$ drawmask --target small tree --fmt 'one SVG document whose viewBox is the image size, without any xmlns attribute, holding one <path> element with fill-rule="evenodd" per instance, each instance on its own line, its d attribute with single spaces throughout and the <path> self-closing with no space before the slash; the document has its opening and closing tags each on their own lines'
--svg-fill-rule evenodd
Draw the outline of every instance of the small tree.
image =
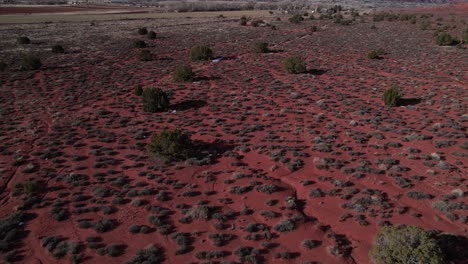
<svg viewBox="0 0 468 264">
<path fill-rule="evenodd" d="M 133 47 L 136 48 L 146 48 L 146 43 L 144 41 L 140 40 L 135 40 L 133 43 Z"/>
<path fill-rule="evenodd" d="M 301 15 L 297 14 L 294 15 L 288 19 L 290 23 L 297 24 L 301 23 L 304 19 Z"/>
<path fill-rule="evenodd" d="M 149 32 L 148 31 L 146 27 L 143 27 L 138 29 L 138 34 L 141 35 L 145 35 Z"/>
<path fill-rule="evenodd" d="M 400 99 L 401 99 L 401 95 L 399 90 L 397 86 L 396 88 L 395 86 L 391 88 L 386 90 L 383 95 L 384 104 L 387 106 L 392 106 L 390 107 L 397 106 Z"/>
<path fill-rule="evenodd" d="M 142 61 L 151 61 L 152 59 L 152 55 L 150 51 L 148 50 L 139 50 L 138 55 L 139 60 Z"/>
<path fill-rule="evenodd" d="M 42 65 L 41 61 L 37 56 L 30 54 L 23 54 L 21 58 L 21 69 L 24 70 L 35 70 L 39 69 Z"/>
<path fill-rule="evenodd" d="M 158 156 L 158 157 L 168 161 L 180 161 L 188 159 L 194 155 L 194 147 L 189 135 L 185 132 L 180 129 L 169 130 L 164 128 L 159 134 L 155 133 L 151 136 L 151 140 L 147 147 L 148 153 Z"/>
<path fill-rule="evenodd" d="M 192 61 L 206 60 L 210 60 L 212 57 L 213 53 L 211 49 L 207 46 L 193 46 L 191 50 L 189 56 Z"/>
<path fill-rule="evenodd" d="M 267 53 L 269 51 L 268 47 L 268 43 L 262 41 L 258 41 L 256 42 L 255 42 L 253 50 L 256 53 Z"/>
<path fill-rule="evenodd" d="M 288 58 L 287 58 L 283 61 L 283 65 L 285 69 L 288 73 L 294 74 L 298 74 L 306 72 L 306 64 L 303 59 L 297 56 L 292 56 Z"/>
<path fill-rule="evenodd" d="M 30 44 L 31 42 L 29 38 L 27 37 L 18 37 L 17 40 L 18 44 Z"/>
<path fill-rule="evenodd" d="M 174 81 L 179 82 L 187 82 L 192 80 L 194 76 L 191 66 L 187 65 L 178 65 L 172 75 Z"/>
<path fill-rule="evenodd" d="M 63 46 L 57 44 L 57 45 L 52 46 L 51 50 L 52 50 L 53 53 L 64 53 L 65 51 L 63 47 Z"/>
<path fill-rule="evenodd" d="M 154 31 L 152 31 L 148 32 L 148 35 L 147 35 L 149 39 L 156 39 L 157 35 Z"/>
<path fill-rule="evenodd" d="M 146 88 L 142 93 L 143 110 L 146 112 L 150 112 L 152 113 L 165 111 L 168 109 L 169 105 L 169 97 L 167 93 L 158 88 Z"/>
<path fill-rule="evenodd" d="M 430 235 L 424 230 L 420 228 L 412 226 L 399 225 L 397 226 L 383 226 L 374 238 L 374 246 L 368 254 L 375 264 L 394 264 L 421 263 L 440 264 L 445 263 L 443 253 L 436 240 L 430 237 Z"/>
</svg>

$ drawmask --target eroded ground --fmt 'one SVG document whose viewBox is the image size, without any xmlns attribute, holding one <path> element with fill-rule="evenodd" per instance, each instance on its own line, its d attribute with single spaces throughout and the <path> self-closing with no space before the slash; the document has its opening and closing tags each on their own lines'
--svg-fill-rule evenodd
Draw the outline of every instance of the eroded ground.
<svg viewBox="0 0 468 264">
<path fill-rule="evenodd" d="M 273 16 L 264 19 L 278 28 L 243 26 L 231 19 L 213 18 L 181 19 L 6 25 L 0 27 L 2 60 L 9 63 L 7 70 L 0 73 L 1 132 L 0 159 L 2 193 L 0 215 L 4 217 L 24 203 L 16 185 L 30 178 L 40 182 L 42 188 L 34 191 L 38 199 L 32 202 L 25 228 L 28 232 L 19 251 L 20 261 L 27 263 L 67 263 L 70 255 L 82 255 L 84 263 L 124 263 L 150 243 L 161 248 L 167 263 L 209 262 L 203 251 L 218 251 L 212 261 L 243 261 L 236 250 L 242 245 L 260 250 L 253 257 L 264 263 L 316 261 L 322 263 L 367 263 L 372 237 L 384 222 L 409 224 L 467 236 L 466 190 L 468 143 L 466 139 L 468 58 L 466 49 L 436 46 L 430 30 L 420 30 L 419 25 L 401 21 L 372 23 L 372 16 L 349 26 L 336 25 L 330 20 L 308 20 L 298 25 L 289 24 L 285 16 L 278 22 Z M 180 127 L 192 132 L 192 138 L 205 142 L 213 153 L 210 165 L 173 164 L 166 166 L 149 159 L 145 150 L 150 135 L 165 127 Z M 150 114 L 142 112 L 141 99 L 132 92 L 139 83 L 145 87 L 158 87 L 172 92 L 171 112 Z M 196 44 L 210 45 L 220 62 L 189 62 L 189 49 Z M 281 61 L 291 55 L 300 55 L 306 60 L 309 70 L 306 74 L 290 75 L 283 70 Z M 44 67 L 37 71 L 20 71 L 17 59 L 21 52 L 34 52 L 40 55 Z M 394 84 L 401 88 L 405 105 L 394 108 L 384 107 L 381 97 L 383 91 Z M 193 83 L 175 83 L 170 76 L 174 68 L 183 63 L 191 64 L 198 78 Z M 156 59 L 148 62 L 139 61 L 131 42 L 144 38 Z M 434 29 L 438 24 L 456 26 L 450 32 L 461 33 L 465 17 L 446 15 L 439 22 L 436 15 L 431 20 Z M 250 50 L 257 39 L 269 42 L 272 53 L 255 54 Z M 48 250 L 43 245 L 44 237 L 59 236 L 68 244 Z M 157 40 L 149 40 L 135 33 L 141 25 L 157 32 Z M 98 254 L 111 244 L 118 244 L 122 254 L 115 257 Z M 382 47 L 386 52 L 379 61 L 367 59 L 367 52 Z M 66 54 L 52 54 L 49 48 L 58 42 L 66 48 Z M 134 234 L 128 231 L 131 225 L 144 225 L 145 233 Z M 33 44 L 17 45 L 17 36 L 29 36 Z M 95 223 L 106 219 L 111 223 L 103 232 Z M 64 247 L 66 256 L 54 259 L 56 253 Z M 303 240 L 311 240 L 312 250 L 303 246 Z M 310 32 L 313 25 L 318 27 L 318 32 Z"/>
</svg>

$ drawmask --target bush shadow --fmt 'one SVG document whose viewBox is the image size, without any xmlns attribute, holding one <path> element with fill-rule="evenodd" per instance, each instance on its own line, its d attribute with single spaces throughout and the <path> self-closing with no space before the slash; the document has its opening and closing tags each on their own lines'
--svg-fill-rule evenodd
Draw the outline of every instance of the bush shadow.
<svg viewBox="0 0 468 264">
<path fill-rule="evenodd" d="M 185 100 L 183 101 L 178 103 L 171 106 L 172 109 L 178 111 L 183 111 L 191 109 L 197 109 L 203 107 L 207 105 L 207 102 L 203 100 Z"/>
<path fill-rule="evenodd" d="M 420 103 L 421 103 L 422 100 L 418 98 L 402 98 L 398 100 L 398 105 L 401 106 L 407 106 L 416 105 Z"/>
</svg>

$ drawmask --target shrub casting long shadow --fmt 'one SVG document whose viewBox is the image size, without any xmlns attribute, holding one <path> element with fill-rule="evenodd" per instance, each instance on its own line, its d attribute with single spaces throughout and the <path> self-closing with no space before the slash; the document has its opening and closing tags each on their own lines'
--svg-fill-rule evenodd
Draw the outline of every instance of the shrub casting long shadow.
<svg viewBox="0 0 468 264">
<path fill-rule="evenodd" d="M 203 100 L 185 100 L 183 101 L 178 103 L 171 106 L 171 108 L 178 111 L 182 111 L 192 109 L 197 109 L 203 107 L 207 105 L 207 102 Z"/>
<path fill-rule="evenodd" d="M 402 98 L 398 100 L 398 106 L 406 106 L 415 105 L 419 104 L 422 100 L 418 98 Z"/>
</svg>

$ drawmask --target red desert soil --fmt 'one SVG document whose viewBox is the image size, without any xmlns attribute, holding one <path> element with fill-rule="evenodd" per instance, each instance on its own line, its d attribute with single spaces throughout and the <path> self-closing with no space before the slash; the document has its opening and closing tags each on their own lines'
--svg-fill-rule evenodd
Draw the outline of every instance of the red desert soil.
<svg viewBox="0 0 468 264">
<path fill-rule="evenodd" d="M 0 26 L 0 59 L 8 65 L 0 74 L 0 187 L 0 218 L 23 209 L 29 217 L 23 226 L 27 233 L 18 249 L 20 263 L 69 263 L 69 256 L 81 256 L 84 263 L 124 263 L 150 243 L 164 251 L 165 263 L 201 263 L 207 261 L 241 261 L 235 253 L 242 246 L 259 250 L 251 254 L 262 263 L 367 263 L 373 236 L 383 223 L 409 224 L 463 236 L 467 235 L 467 108 L 468 58 L 466 49 L 436 46 L 432 30 L 423 30 L 408 21 L 372 22 L 372 16 L 360 17 L 350 26 L 337 25 L 331 20 L 307 20 L 298 25 L 288 24 L 286 16 L 277 21 L 274 16 L 262 19 L 278 28 L 242 26 L 236 21 L 220 18 L 113 21 L 89 23 L 12 24 Z M 211 156 L 202 166 L 185 163 L 161 164 L 147 156 L 146 147 L 151 134 L 165 127 L 179 127 L 191 132 L 192 138 L 203 142 Z M 133 94 L 136 85 L 172 91 L 171 111 L 153 114 L 143 112 L 141 98 Z M 460 35 L 468 17 L 436 13 L 432 18 L 432 28 L 446 26 L 453 35 Z M 189 49 L 196 44 L 209 45 L 221 61 L 190 62 L 188 58 Z M 286 74 L 281 61 L 291 55 L 299 55 L 307 61 L 308 73 L 295 75 Z M 382 105 L 382 92 L 393 85 L 400 87 L 405 105 L 391 108 Z M 172 81 L 171 73 L 176 66 L 184 63 L 192 66 L 196 75 L 194 82 L 178 83 Z M 20 70 L 19 55 L 32 52 L 41 58 L 42 69 L 30 71 Z M 140 61 L 132 44 L 136 39 L 144 39 L 155 59 L 147 62 Z M 255 54 L 251 50 L 256 40 L 268 41 L 271 53 Z M 143 26 L 155 31 L 158 37 L 153 41 L 137 34 L 137 29 Z M 28 196 L 17 186 L 28 179 L 38 183 Z M 367 57 L 369 50 L 384 48 L 382 59 L 372 60 Z M 457 208 L 441 212 L 433 204 L 444 200 Z M 43 243 L 53 235 L 65 240 L 54 247 Z M 65 54 L 53 54 L 49 48 L 56 44 L 64 45 Z M 116 256 L 108 256 L 103 248 L 116 243 Z M 15 40 L 21 36 L 28 36 L 33 44 L 19 45 Z M 142 233 L 132 234 L 128 229 L 133 225 L 144 225 Z M 291 226 L 289 232 L 280 232 L 276 227 L 279 222 Z M 303 240 L 315 240 L 315 248 L 305 249 Z M 216 258 L 210 259 L 201 251 L 216 251 Z M 94 228 L 107 219 L 108 229 Z M 314 24 L 319 31 L 310 32 Z"/>
</svg>

